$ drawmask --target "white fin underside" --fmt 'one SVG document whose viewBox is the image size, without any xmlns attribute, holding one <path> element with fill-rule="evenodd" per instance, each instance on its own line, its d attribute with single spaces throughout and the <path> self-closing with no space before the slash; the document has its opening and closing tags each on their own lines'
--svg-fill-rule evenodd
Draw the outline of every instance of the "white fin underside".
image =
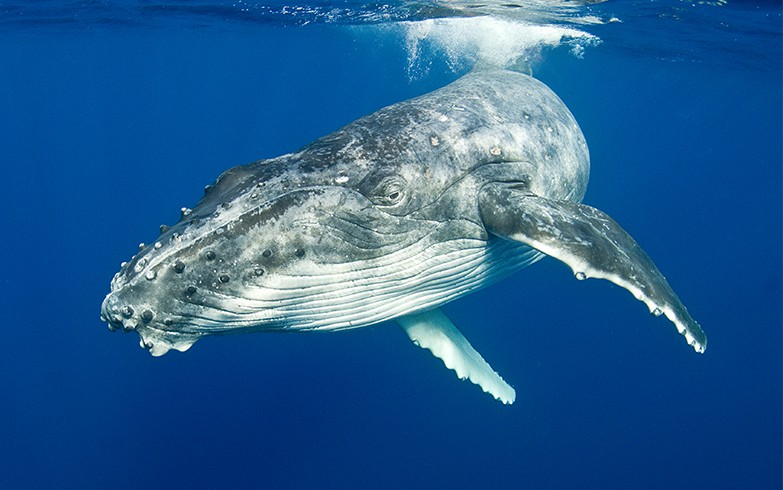
<svg viewBox="0 0 783 490">
<path fill-rule="evenodd" d="M 460 379 L 466 379 L 479 386 L 484 391 L 506 404 L 514 403 L 516 397 L 515 390 L 503 380 L 471 345 L 468 341 L 440 309 L 434 309 L 425 312 L 396 318 L 397 322 L 416 345 L 431 351 L 433 355 L 442 360 L 446 367 L 454 371 Z"/>
</svg>

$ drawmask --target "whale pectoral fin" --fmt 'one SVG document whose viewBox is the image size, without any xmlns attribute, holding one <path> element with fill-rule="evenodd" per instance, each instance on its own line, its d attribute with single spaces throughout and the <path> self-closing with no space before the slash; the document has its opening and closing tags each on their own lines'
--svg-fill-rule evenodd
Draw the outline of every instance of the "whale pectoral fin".
<svg viewBox="0 0 783 490">
<path fill-rule="evenodd" d="M 482 189 L 479 200 L 480 213 L 486 227 L 492 234 L 524 243 L 567 264 L 579 280 L 591 277 L 606 279 L 628 290 L 639 300 L 645 303 L 655 316 L 665 314 L 696 351 L 702 353 L 706 348 L 706 335 L 689 313 L 652 261 L 631 236 L 620 227 L 611 217 L 599 210 L 585 205 L 568 201 L 546 199 L 522 190 L 509 188 L 499 184 L 489 184 Z"/>
<path fill-rule="evenodd" d="M 506 404 L 512 404 L 515 399 L 515 390 L 502 379 L 470 344 L 467 340 L 440 309 L 434 309 L 429 311 L 397 318 L 397 322 L 416 345 L 429 350 L 437 357 L 443 361 L 446 367 L 454 371 L 460 379 L 466 379 L 479 386 L 486 392 Z"/>
</svg>

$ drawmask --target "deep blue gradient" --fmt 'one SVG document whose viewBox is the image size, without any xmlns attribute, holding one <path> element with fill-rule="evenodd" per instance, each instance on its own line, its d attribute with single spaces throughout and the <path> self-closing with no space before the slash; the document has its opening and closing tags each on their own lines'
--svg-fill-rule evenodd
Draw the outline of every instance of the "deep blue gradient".
<svg viewBox="0 0 783 490">
<path fill-rule="evenodd" d="M 551 52 L 534 70 L 570 107 L 588 139 L 593 167 L 586 202 L 611 214 L 646 249 L 709 336 L 708 350 L 698 356 L 665 318 L 655 318 L 625 291 L 602 281 L 576 282 L 565 266 L 549 258 L 499 284 L 447 305 L 444 309 L 489 362 L 518 390 L 517 403 L 505 407 L 454 375 L 391 324 L 332 334 L 230 336 L 200 340 L 191 350 L 154 359 L 139 347 L 136 334 L 109 333 L 97 315 L 111 278 L 140 242 L 154 240 L 159 224 L 177 221 L 180 207 L 195 205 L 205 186 L 228 167 L 291 151 L 379 107 L 433 90 L 458 77 L 435 57 L 429 71 L 410 80 L 402 37 L 395 30 L 319 23 L 305 26 L 226 23 L 214 28 L 115 26 L 14 27 L 0 33 L 0 155 L 3 187 L 0 196 L 3 334 L 0 367 L 0 488 L 127 488 L 150 487 L 249 488 L 299 487 L 604 488 L 781 488 L 781 72 L 779 43 L 760 42 L 755 59 L 743 51 L 701 51 L 697 62 L 629 50 L 621 26 L 579 60 L 563 49 Z"/>
</svg>

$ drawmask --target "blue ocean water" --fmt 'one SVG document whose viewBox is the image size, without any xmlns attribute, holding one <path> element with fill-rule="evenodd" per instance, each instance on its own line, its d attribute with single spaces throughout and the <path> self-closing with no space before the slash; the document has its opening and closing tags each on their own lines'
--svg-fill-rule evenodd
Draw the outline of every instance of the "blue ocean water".
<svg viewBox="0 0 783 490">
<path fill-rule="evenodd" d="M 4 340 L 0 355 L 0 488 L 344 488 L 349 487 L 520 488 L 781 488 L 781 196 L 782 178 L 781 7 L 779 2 L 536 2 L 524 7 L 502 4 L 325 2 L 305 4 L 242 2 L 57 2 L 0 2 L 0 138 L 3 277 L 0 281 Z M 576 282 L 567 267 L 548 258 L 494 286 L 455 301 L 443 308 L 478 350 L 517 389 L 517 402 L 506 407 L 452 374 L 390 323 L 341 333 L 293 335 L 254 334 L 202 339 L 189 351 L 151 359 L 134 334 L 108 333 L 98 308 L 120 263 L 157 235 L 158 224 L 176 222 L 180 207 L 196 204 L 204 187 L 228 167 L 289 152 L 379 107 L 439 88 L 482 62 L 526 66 L 562 98 L 579 121 L 591 150 L 592 174 L 585 202 L 609 213 L 641 243 L 708 334 L 706 354 L 695 354 L 667 320 L 653 317 L 625 291 L 602 281 Z"/>
</svg>

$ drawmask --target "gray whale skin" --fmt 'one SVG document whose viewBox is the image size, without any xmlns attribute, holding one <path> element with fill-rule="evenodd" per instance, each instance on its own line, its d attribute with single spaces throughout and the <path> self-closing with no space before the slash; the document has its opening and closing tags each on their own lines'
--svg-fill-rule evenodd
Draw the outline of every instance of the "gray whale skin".
<svg viewBox="0 0 783 490">
<path fill-rule="evenodd" d="M 697 352 L 706 350 L 706 337 L 648 256 L 618 224 L 603 212 L 581 203 L 589 179 L 589 155 L 582 132 L 566 106 L 547 86 L 527 75 L 505 71 L 477 71 L 431 93 L 381 109 L 319 139 L 296 152 L 224 171 L 192 210 L 183 208 L 181 221 L 170 227 L 162 226 L 158 239 L 138 252 L 114 277 L 100 313 L 110 330 L 137 331 L 141 345 L 157 357 L 172 349 L 185 351 L 202 336 L 257 331 L 321 331 L 357 328 L 395 319 L 415 344 L 428 349 L 461 378 L 468 379 L 505 404 L 514 402 L 516 392 L 490 366 L 440 310 L 441 305 L 493 283 L 547 255 L 568 264 L 577 279 L 604 278 L 628 290 L 656 316 L 666 316 Z"/>
</svg>

